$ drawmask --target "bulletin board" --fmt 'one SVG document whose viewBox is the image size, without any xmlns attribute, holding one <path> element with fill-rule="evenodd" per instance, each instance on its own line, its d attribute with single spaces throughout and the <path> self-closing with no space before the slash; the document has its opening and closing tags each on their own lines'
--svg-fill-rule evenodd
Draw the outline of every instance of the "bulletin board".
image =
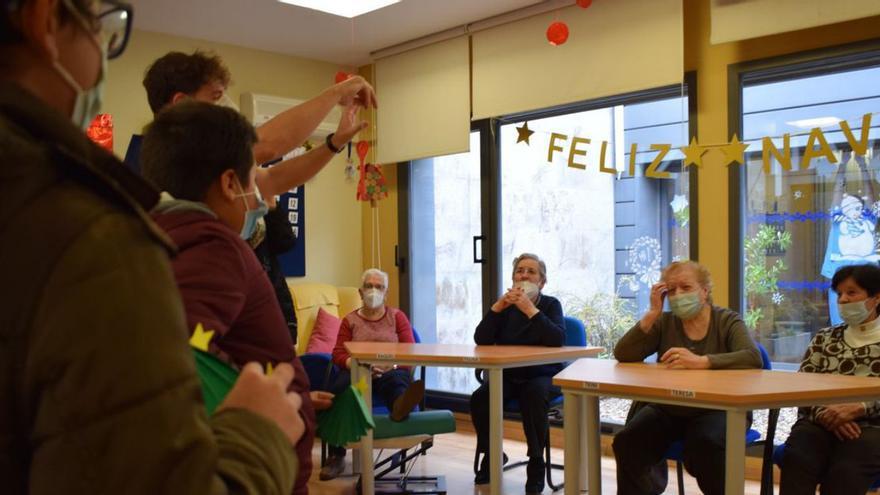
<svg viewBox="0 0 880 495">
<path fill-rule="evenodd" d="M 305 254 L 306 245 L 305 240 L 305 186 L 299 186 L 280 196 L 277 204 L 277 208 L 284 211 L 295 238 L 296 242 L 293 248 L 287 252 L 279 256 L 282 271 L 286 277 L 302 277 L 306 275 Z"/>
</svg>

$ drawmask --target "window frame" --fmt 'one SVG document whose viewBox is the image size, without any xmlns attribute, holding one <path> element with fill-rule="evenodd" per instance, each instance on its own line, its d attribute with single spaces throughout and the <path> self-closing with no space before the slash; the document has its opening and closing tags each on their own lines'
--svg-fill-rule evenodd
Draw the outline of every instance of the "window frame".
<svg viewBox="0 0 880 495">
<path fill-rule="evenodd" d="M 692 71 L 684 74 L 682 84 L 663 87 L 611 96 L 538 110 L 473 121 L 470 132 L 481 131 L 481 209 L 483 276 L 483 310 L 487 310 L 494 302 L 507 274 L 502 265 L 501 200 L 500 126 L 507 124 L 622 105 L 630 105 L 664 99 L 684 96 L 688 103 L 688 140 L 697 136 L 698 125 L 697 90 L 696 73 Z M 412 162 L 403 162 L 397 166 L 398 187 L 398 244 L 395 248 L 395 266 L 399 268 L 400 307 L 406 314 L 410 313 L 413 289 L 409 271 L 410 247 L 409 239 L 410 168 Z M 690 166 L 688 170 L 689 212 L 689 259 L 698 260 L 699 249 L 698 240 L 698 167 Z M 430 390 L 425 392 L 428 407 L 451 409 L 457 412 L 468 412 L 468 395 L 448 391 Z"/>
<path fill-rule="evenodd" d="M 880 65 L 880 39 L 858 42 L 732 64 L 728 65 L 728 139 L 743 135 L 743 92 L 746 85 L 773 83 L 794 79 L 832 74 L 838 72 Z M 745 229 L 746 183 L 745 165 L 728 167 L 728 225 L 729 239 L 728 254 L 729 258 L 728 287 L 730 296 L 727 307 L 742 315 L 745 307 L 744 280 L 744 251 L 743 246 Z"/>
</svg>

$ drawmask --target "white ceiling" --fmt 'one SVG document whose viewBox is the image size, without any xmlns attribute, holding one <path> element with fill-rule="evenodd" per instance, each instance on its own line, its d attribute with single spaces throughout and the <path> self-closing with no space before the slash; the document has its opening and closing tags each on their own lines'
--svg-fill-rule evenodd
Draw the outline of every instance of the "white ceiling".
<svg viewBox="0 0 880 495">
<path fill-rule="evenodd" d="M 138 29 L 230 44 L 337 63 L 346 66 L 359 66 L 371 61 L 368 53 L 434 33 L 539 3 L 546 0 L 404 0 L 391 6 L 351 19 L 340 17 L 271 0 L 130 0 L 134 8 L 134 28 Z"/>
</svg>

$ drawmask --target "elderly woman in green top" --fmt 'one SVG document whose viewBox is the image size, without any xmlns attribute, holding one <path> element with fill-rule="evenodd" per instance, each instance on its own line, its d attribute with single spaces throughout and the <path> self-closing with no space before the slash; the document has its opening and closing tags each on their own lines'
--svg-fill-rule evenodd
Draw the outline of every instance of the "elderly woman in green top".
<svg viewBox="0 0 880 495">
<path fill-rule="evenodd" d="M 761 368 L 761 356 L 738 313 L 711 304 L 711 277 L 705 267 L 693 261 L 673 262 L 663 270 L 661 281 L 651 288 L 650 308 L 638 323 L 623 336 L 614 349 L 615 358 L 622 362 L 638 362 L 655 353 L 665 367 L 675 369 L 706 369 Z M 674 441 L 682 440 L 684 444 L 684 463 L 687 470 L 696 477 L 702 492 L 708 495 L 724 494 L 725 415 L 723 411 L 646 403 L 634 403 L 624 428 L 614 437 L 613 446 L 617 463 L 618 494 L 649 494 L 662 492 L 666 482 L 665 452 Z M 668 298 L 670 312 L 663 312 L 663 298 Z"/>
</svg>

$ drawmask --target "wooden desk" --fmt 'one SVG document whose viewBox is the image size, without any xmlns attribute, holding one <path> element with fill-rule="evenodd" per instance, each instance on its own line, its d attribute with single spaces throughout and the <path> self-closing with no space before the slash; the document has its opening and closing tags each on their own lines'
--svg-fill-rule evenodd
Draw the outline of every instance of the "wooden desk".
<svg viewBox="0 0 880 495">
<path fill-rule="evenodd" d="M 364 396 L 368 409 L 372 408 L 370 364 L 397 364 L 401 365 L 482 368 L 488 370 L 490 389 L 490 494 L 500 495 L 502 470 L 502 422 L 503 418 L 502 383 L 502 369 L 569 361 L 598 354 L 603 349 L 596 347 L 486 346 L 450 344 L 418 344 L 363 342 L 348 342 L 344 345 L 352 356 L 352 382 L 356 383 L 362 376 L 366 377 L 367 389 Z M 362 494 L 374 494 L 374 477 L 372 459 L 373 438 L 371 430 L 361 439 L 361 474 Z"/>
<path fill-rule="evenodd" d="M 880 397 L 880 380 L 874 378 L 759 370 L 669 370 L 662 365 L 638 363 L 619 363 L 613 360 L 580 359 L 555 376 L 553 382 L 564 390 L 565 468 L 565 495 L 577 494 L 586 473 L 590 494 L 601 494 L 601 460 L 599 444 L 599 416 L 598 397 L 603 396 L 618 397 L 642 401 L 723 410 L 727 411 L 725 494 L 742 494 L 744 489 L 745 433 L 746 414 L 748 410 L 875 400 Z M 587 455 L 588 471 L 577 470 L 583 455 Z"/>
</svg>

